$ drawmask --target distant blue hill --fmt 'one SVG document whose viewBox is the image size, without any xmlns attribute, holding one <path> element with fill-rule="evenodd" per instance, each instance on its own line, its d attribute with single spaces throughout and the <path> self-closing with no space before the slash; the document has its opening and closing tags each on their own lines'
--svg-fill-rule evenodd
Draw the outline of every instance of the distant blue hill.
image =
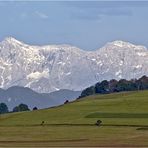
<svg viewBox="0 0 148 148">
<path fill-rule="evenodd" d="M 7 89 L 8 90 L 0 89 L 0 103 L 2 102 L 6 103 L 10 111 L 17 105 L 21 103 L 27 104 L 29 107 L 31 109 L 36 106 L 38 108 L 43 109 L 41 108 L 46 108 L 63 104 L 66 100 L 72 101 L 73 100 L 77 98 L 81 93 L 80 91 L 76 91 L 68 90 L 65 89 L 49 93 L 38 93 L 29 88 L 26 87 L 14 86 Z"/>
</svg>

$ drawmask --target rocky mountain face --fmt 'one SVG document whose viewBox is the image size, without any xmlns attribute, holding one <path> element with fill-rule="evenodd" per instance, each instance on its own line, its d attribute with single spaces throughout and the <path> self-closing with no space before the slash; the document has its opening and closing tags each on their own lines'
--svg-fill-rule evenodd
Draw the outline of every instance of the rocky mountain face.
<svg viewBox="0 0 148 148">
<path fill-rule="evenodd" d="M 120 79 L 124 78 L 129 79 L 134 78 L 138 78 L 144 75 L 148 75 L 148 51 L 146 47 L 133 45 L 133 44 L 121 41 L 116 41 L 108 43 L 103 47 L 95 51 L 87 51 L 68 45 L 59 45 L 37 46 L 31 46 L 17 40 L 13 38 L 9 37 L 0 42 L 0 87 L 6 89 L 12 86 L 23 86 L 28 87 L 36 91 L 41 93 L 45 93 L 63 89 L 77 90 L 81 90 L 99 81 L 105 80 L 116 79 Z"/>
</svg>

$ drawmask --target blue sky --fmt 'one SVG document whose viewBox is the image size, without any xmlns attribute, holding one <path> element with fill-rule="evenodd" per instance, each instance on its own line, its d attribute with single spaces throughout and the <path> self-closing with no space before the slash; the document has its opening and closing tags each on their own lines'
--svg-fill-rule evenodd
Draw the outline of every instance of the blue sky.
<svg viewBox="0 0 148 148">
<path fill-rule="evenodd" d="M 144 45 L 148 47 L 148 2 L 135 2 L 133 1 L 129 2 L 125 1 L 125 2 L 118 1 L 110 2 L 96 1 L 92 2 L 86 1 L 61 2 L 63 1 L 55 2 L 28 2 L 6 2 L 2 1 L 4 2 L 0 2 L 0 40 L 2 40 L 6 37 L 11 36 L 17 39 L 25 42 L 29 44 L 35 44 L 39 45 L 50 44 L 69 44 L 77 46 L 83 49 L 90 50 L 94 50 L 104 45 L 105 43 L 116 40 L 121 40 L 131 42 L 131 43 Z"/>
</svg>

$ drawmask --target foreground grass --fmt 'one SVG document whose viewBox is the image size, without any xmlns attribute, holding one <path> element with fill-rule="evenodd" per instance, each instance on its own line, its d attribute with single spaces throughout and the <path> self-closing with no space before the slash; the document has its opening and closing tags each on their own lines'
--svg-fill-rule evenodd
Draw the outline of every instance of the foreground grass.
<svg viewBox="0 0 148 148">
<path fill-rule="evenodd" d="M 148 118 L 148 113 L 108 113 L 94 112 L 96 113 L 92 113 L 86 116 L 86 118 L 132 118 L 130 119 L 134 118 L 132 119 L 137 118 Z"/>
<path fill-rule="evenodd" d="M 139 131 L 140 127 L 145 128 L 148 124 L 148 91 L 141 91 L 137 92 L 133 92 L 123 93 L 104 95 L 99 95 L 88 97 L 84 99 L 58 107 L 54 108 L 29 112 L 10 114 L 4 115 L 0 117 L 0 146 L 148 146 L 148 130 L 140 130 Z M 101 127 L 97 127 L 94 125 L 97 119 L 101 119 L 103 122 Z M 45 121 L 45 125 L 40 127 L 41 121 Z"/>
<path fill-rule="evenodd" d="M 51 127 L 46 126 L 42 127 L 24 127 L 26 128 L 18 127 L 10 127 L 0 128 L 1 133 L 0 140 L 0 146 L 36 146 L 34 147 L 43 146 L 95 146 L 144 146 L 148 146 L 147 137 L 148 139 L 148 133 L 147 131 L 137 130 L 133 127 L 100 127 L 92 126 L 88 127 L 84 126 L 72 126 L 74 127 L 66 126 L 62 126 L 54 127 L 56 126 Z"/>
</svg>

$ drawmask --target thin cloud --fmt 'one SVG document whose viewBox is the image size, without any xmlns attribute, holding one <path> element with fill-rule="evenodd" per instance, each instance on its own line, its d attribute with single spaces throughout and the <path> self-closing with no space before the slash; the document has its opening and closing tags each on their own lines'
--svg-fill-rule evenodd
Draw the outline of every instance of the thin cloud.
<svg viewBox="0 0 148 148">
<path fill-rule="evenodd" d="M 34 14 L 42 19 L 48 19 L 49 16 L 46 14 L 42 12 L 37 11 L 36 10 Z"/>
<path fill-rule="evenodd" d="M 125 1 L 119 2 L 114 2 L 116 1 L 110 2 L 106 2 L 100 1 L 102 2 L 96 1 L 90 2 L 86 2 L 80 1 L 82 2 L 66 2 L 60 3 L 66 6 L 73 11 L 69 13 L 70 17 L 74 19 L 83 20 L 83 19 L 88 20 L 99 20 L 106 16 L 108 17 L 112 16 L 129 17 L 134 15 L 133 8 L 134 7 L 148 7 L 148 2 L 141 2 L 143 3 L 137 2 L 123 2 Z"/>
<path fill-rule="evenodd" d="M 124 7 L 129 8 L 144 7 L 148 7 L 148 1 L 115 1 L 109 0 L 111 1 L 106 0 L 108 1 L 69 1 L 61 2 L 59 3 L 69 7 L 82 8 L 88 9 L 97 8 L 126 8 Z"/>
<path fill-rule="evenodd" d="M 128 8 L 123 8 L 125 9 L 121 8 L 110 8 L 106 9 L 101 9 L 103 10 L 97 13 L 101 15 L 112 16 L 132 16 L 133 14 L 132 10 Z"/>
<path fill-rule="evenodd" d="M 48 19 L 49 17 L 49 16 L 42 12 L 36 11 L 34 12 L 24 12 L 20 13 L 19 18 L 20 16 L 20 19 L 24 20 L 28 19 L 37 18 L 44 19 Z"/>
<path fill-rule="evenodd" d="M 28 16 L 28 14 L 24 12 L 20 14 L 20 18 L 22 19 L 26 19 Z"/>
<path fill-rule="evenodd" d="M 70 16 L 71 18 L 81 20 L 81 19 L 90 20 L 99 20 L 103 18 L 101 17 L 108 16 L 125 16 L 129 17 L 133 15 L 133 13 L 130 9 L 126 8 L 122 9 L 124 8 L 95 8 L 93 9 L 77 9 L 77 11 L 71 13 Z"/>
</svg>

